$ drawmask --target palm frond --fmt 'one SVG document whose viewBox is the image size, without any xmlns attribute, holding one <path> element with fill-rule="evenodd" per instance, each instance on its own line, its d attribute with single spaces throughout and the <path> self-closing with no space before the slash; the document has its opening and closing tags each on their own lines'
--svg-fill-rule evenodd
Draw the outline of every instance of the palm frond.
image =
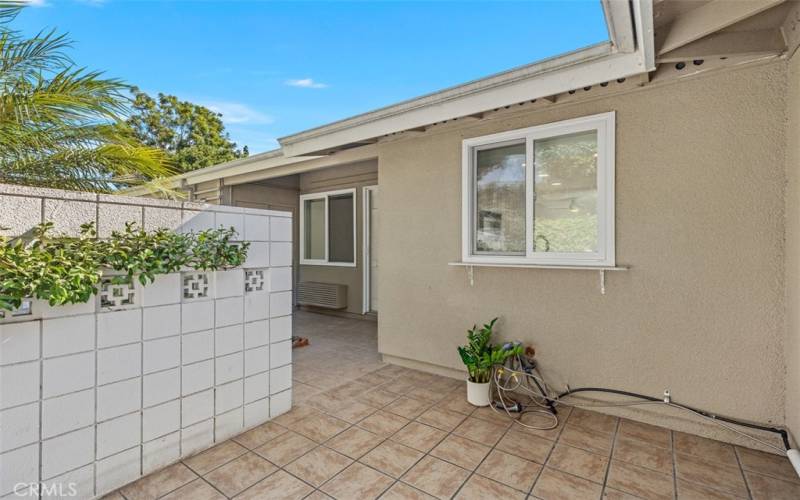
<svg viewBox="0 0 800 500">
<path fill-rule="evenodd" d="M 36 77 L 43 71 L 57 71 L 72 65 L 71 59 L 62 51 L 72 45 L 65 34 L 57 34 L 55 30 L 41 32 L 32 38 L 25 39 L 20 37 L 14 32 L 7 31 L 0 34 L 0 86 L 6 86 L 10 83 L 29 80 Z"/>
<path fill-rule="evenodd" d="M 67 37 L 54 31 L 44 31 L 29 39 L 6 27 L 24 5 L 20 2 L 0 0 L 0 182 L 5 182 L 91 191 L 113 191 L 121 187 L 147 183 L 176 173 L 165 151 L 142 144 L 124 120 L 129 104 L 127 93 L 129 86 L 117 79 L 104 78 L 101 73 L 75 67 L 64 51 L 71 44 Z"/>
<path fill-rule="evenodd" d="M 85 191 L 111 192 L 120 188 L 148 183 L 148 179 L 139 173 L 144 170 L 155 170 L 151 148 L 141 147 L 145 150 L 127 151 L 123 153 L 103 147 L 92 150 L 68 150 L 44 157 L 35 157 L 19 158 L 15 163 L 3 165 L 0 174 L 0 182 Z"/>
<path fill-rule="evenodd" d="M 14 20 L 21 10 L 26 6 L 26 2 L 19 0 L 4 0 L 0 2 L 0 24 L 4 24 Z"/>
<path fill-rule="evenodd" d="M 116 120 L 118 116 L 127 110 L 127 102 L 124 92 L 129 87 L 119 80 L 100 78 L 100 72 L 86 72 L 81 69 L 67 69 L 56 74 L 49 78 L 40 77 L 33 83 L 24 82 L 14 88 L 9 88 L 0 95 L 0 121 L 13 120 L 20 123 L 31 122 L 39 124 L 57 124 L 66 121 L 75 121 L 80 122 L 102 120 Z"/>
</svg>

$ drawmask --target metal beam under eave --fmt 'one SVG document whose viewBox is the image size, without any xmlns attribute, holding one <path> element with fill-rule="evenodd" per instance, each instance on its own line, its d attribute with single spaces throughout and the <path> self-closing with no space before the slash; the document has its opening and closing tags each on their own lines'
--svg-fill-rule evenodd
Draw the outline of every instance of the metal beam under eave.
<svg viewBox="0 0 800 500">
<path fill-rule="evenodd" d="M 782 53 L 786 48 L 786 43 L 780 29 L 766 29 L 765 30 L 734 32 L 719 32 L 658 56 L 656 61 L 660 64 L 722 57 L 729 57 L 735 55 L 747 55 L 756 56 Z"/>
</svg>

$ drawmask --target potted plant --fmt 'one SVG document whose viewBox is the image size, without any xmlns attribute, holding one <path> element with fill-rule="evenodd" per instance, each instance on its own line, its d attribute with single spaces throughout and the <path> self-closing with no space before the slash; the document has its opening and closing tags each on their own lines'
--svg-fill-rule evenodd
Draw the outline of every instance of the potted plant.
<svg viewBox="0 0 800 500">
<path fill-rule="evenodd" d="M 522 353 L 522 346 L 518 343 L 507 343 L 500 347 L 494 346 L 490 343 L 494 325 L 498 319 L 496 318 L 479 328 L 475 325 L 467 333 L 467 345 L 458 347 L 458 351 L 468 371 L 469 376 L 467 382 L 467 396 L 468 402 L 476 406 L 488 406 L 490 402 L 490 383 L 493 366 L 504 364 L 507 358 Z"/>
</svg>

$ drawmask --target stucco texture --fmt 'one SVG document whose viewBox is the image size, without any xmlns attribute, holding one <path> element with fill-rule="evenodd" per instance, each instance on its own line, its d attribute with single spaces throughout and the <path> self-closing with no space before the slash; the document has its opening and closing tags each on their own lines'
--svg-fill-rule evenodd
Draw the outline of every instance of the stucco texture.
<svg viewBox="0 0 800 500">
<path fill-rule="evenodd" d="M 265 181 L 261 184 L 245 184 L 232 186 L 231 203 L 237 206 L 291 210 L 293 214 L 299 214 L 299 195 L 353 188 L 357 191 L 354 199 L 356 211 L 356 245 L 355 249 L 356 267 L 347 266 L 297 265 L 297 282 L 312 281 L 347 285 L 347 306 L 344 312 L 361 315 L 363 311 L 363 187 L 378 185 L 378 168 L 376 159 L 368 159 L 328 168 L 324 168 Z M 298 243 L 294 248 L 294 262 L 299 263 L 300 242 L 299 233 L 299 215 L 293 229 L 294 238 Z"/>
<path fill-rule="evenodd" d="M 362 314 L 363 308 L 363 187 L 378 184 L 377 175 L 377 161 L 370 160 L 328 169 L 323 169 L 301 174 L 300 179 L 301 194 L 355 188 L 356 228 L 356 246 L 354 250 L 356 259 L 356 267 L 305 265 L 299 266 L 299 281 L 312 281 L 343 284 L 347 285 L 347 304 L 346 313 Z M 298 253 L 299 251 L 299 234 L 298 236 Z"/>
<path fill-rule="evenodd" d="M 498 331 L 501 339 L 519 339 L 536 346 L 540 362 L 550 380 L 572 386 L 604 386 L 658 395 L 668 387 L 676 401 L 759 422 L 784 423 L 784 220 L 786 63 L 780 62 L 695 78 L 590 101 L 513 114 L 381 146 L 379 159 L 382 223 L 378 235 L 381 242 L 379 349 L 383 354 L 463 370 L 456 351 L 470 325 L 499 316 Z M 607 275 L 607 295 L 600 295 L 598 272 L 578 270 L 475 268 L 475 286 L 470 285 L 464 268 L 447 265 L 461 258 L 461 141 L 466 138 L 609 111 L 616 111 L 616 262 L 632 269 Z M 663 408 L 647 419 L 666 424 Z"/>
<path fill-rule="evenodd" d="M 796 52 L 788 65 L 787 110 L 788 108 L 786 139 L 787 143 L 786 158 L 786 327 L 787 334 L 785 354 L 786 360 L 786 424 L 796 437 L 800 437 L 800 56 Z"/>
</svg>

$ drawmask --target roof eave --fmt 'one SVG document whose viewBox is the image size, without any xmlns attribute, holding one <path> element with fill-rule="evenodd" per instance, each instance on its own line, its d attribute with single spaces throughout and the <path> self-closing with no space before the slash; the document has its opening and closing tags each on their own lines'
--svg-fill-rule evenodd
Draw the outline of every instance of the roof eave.
<svg viewBox="0 0 800 500">
<path fill-rule="evenodd" d="M 278 139 L 286 156 L 292 156 L 317 153 L 345 145 L 473 114 L 529 100 L 547 97 L 564 91 L 643 73 L 654 69 L 652 14 L 652 1 L 603 0 L 611 41 L 592 46 L 467 83 Z"/>
<path fill-rule="evenodd" d="M 653 30 L 652 0 L 602 0 L 610 37 L 609 41 L 416 98 L 278 139 L 281 148 L 172 177 L 168 181 L 173 188 L 274 168 L 319 158 L 319 153 L 383 136 L 522 102 L 554 95 L 570 90 L 655 70 Z M 141 187 L 125 190 L 125 194 L 136 195 L 146 194 L 148 190 Z"/>
</svg>

